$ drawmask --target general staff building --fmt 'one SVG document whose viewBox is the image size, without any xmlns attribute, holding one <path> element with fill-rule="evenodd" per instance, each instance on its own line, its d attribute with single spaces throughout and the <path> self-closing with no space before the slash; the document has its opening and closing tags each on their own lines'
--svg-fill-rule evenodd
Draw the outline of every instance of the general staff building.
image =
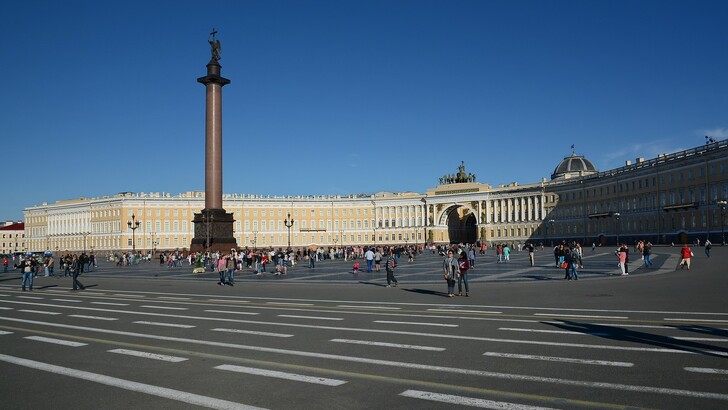
<svg viewBox="0 0 728 410">
<path fill-rule="evenodd" d="M 234 235 L 239 246 L 251 248 L 329 246 L 396 244 L 401 245 L 462 242 L 467 243 L 521 243 L 529 241 L 548 245 L 561 240 L 601 245 L 648 240 L 656 244 L 679 243 L 710 238 L 713 243 L 723 242 L 728 184 L 728 139 L 649 159 L 638 158 L 619 168 L 599 172 L 585 156 L 573 153 L 559 162 L 550 178 L 537 183 L 494 186 L 479 182 L 460 165 L 457 173 L 440 178 L 439 184 L 422 194 L 411 192 L 340 196 L 272 196 L 228 194 L 223 197 L 223 207 L 234 216 Z M 65 200 L 29 207 L 24 210 L 26 252 L 141 251 L 188 249 L 194 232 L 193 215 L 204 207 L 204 192 L 190 192 L 181 194 L 125 192 L 110 196 Z M 134 231 L 128 225 L 132 218 L 140 224 Z"/>
</svg>

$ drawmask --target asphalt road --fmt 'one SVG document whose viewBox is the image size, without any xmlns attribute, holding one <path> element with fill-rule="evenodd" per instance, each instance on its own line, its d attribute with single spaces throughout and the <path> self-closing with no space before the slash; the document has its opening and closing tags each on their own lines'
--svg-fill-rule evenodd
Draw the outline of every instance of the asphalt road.
<svg viewBox="0 0 728 410">
<path fill-rule="evenodd" d="M 400 286 L 387 288 L 383 272 L 351 274 L 351 261 L 321 261 L 312 269 L 296 266 L 286 276 L 256 275 L 248 271 L 236 275 L 236 286 L 217 286 L 215 273 L 193 274 L 188 266 L 171 269 L 154 262 L 121 268 L 103 261 L 96 271 L 81 275 L 86 291 L 70 291 L 70 278 L 37 277 L 34 292 L 21 292 L 18 272 L 0 274 L 0 401 L 3 409 L 190 409 L 194 408 L 345 409 L 387 408 L 391 409 L 475 407 L 504 409 L 551 408 L 606 408 L 725 409 L 728 405 L 728 248 L 715 247 L 710 260 L 697 247 L 692 270 L 674 270 L 679 248 L 654 248 L 656 269 L 644 270 L 634 256 L 629 277 L 621 277 L 610 249 L 587 250 L 579 281 L 566 281 L 548 252 L 538 252 L 536 268 L 528 266 L 525 254 L 514 254 L 509 264 L 495 264 L 492 255 L 480 256 L 470 274 L 470 297 L 447 298 L 438 255 L 423 254 L 412 263 L 401 261 L 396 274 Z"/>
</svg>

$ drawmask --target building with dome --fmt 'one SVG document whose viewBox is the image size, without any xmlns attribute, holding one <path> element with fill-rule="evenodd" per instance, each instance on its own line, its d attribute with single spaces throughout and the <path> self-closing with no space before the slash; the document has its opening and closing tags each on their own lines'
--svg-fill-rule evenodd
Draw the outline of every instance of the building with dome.
<svg viewBox="0 0 728 410">
<path fill-rule="evenodd" d="M 439 178 L 439 184 L 423 193 L 408 192 L 349 195 L 276 196 L 241 194 L 224 194 L 223 205 L 234 217 L 234 236 L 239 246 L 245 248 L 298 248 L 316 246 L 332 247 L 387 244 L 404 245 L 453 242 L 518 243 L 529 241 L 548 245 L 562 241 L 605 245 L 644 239 L 660 245 L 710 238 L 713 243 L 721 243 L 725 220 L 725 203 L 728 198 L 728 139 L 649 159 L 639 158 L 615 169 L 600 171 L 585 157 L 574 152 L 559 162 L 550 179 L 528 184 L 513 183 L 497 186 L 479 182 L 461 163 L 456 172 Z M 194 234 L 193 215 L 204 207 L 204 192 L 189 192 L 181 194 L 125 192 L 105 197 L 64 200 L 32 206 L 24 210 L 26 249 L 33 252 L 130 251 L 187 250 Z M 140 221 L 138 229 L 130 230 L 128 221 Z"/>
<path fill-rule="evenodd" d="M 595 166 L 587 159 L 581 155 L 577 155 L 572 151 L 572 155 L 565 157 L 557 166 L 551 176 L 552 180 L 580 177 L 592 175 L 598 172 Z"/>
</svg>

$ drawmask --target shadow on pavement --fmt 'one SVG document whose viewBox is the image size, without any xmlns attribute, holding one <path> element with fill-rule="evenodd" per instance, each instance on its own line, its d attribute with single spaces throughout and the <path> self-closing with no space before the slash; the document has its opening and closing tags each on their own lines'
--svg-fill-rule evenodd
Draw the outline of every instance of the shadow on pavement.
<svg viewBox="0 0 728 410">
<path fill-rule="evenodd" d="M 421 294 L 426 295 L 438 296 L 443 297 L 448 297 L 448 296 L 447 292 L 436 291 L 424 289 L 403 289 L 404 291 Z"/>
<path fill-rule="evenodd" d="M 562 323 L 550 322 L 541 322 L 558 328 L 570 331 L 589 334 L 613 340 L 644 344 L 667 349 L 673 349 L 703 355 L 723 358 L 727 359 L 728 349 L 714 346 L 706 344 L 677 339 L 672 337 L 652 334 L 630 330 L 614 326 L 609 326 L 569 321 L 562 321 Z"/>
<path fill-rule="evenodd" d="M 728 330 L 723 329 L 704 326 L 677 326 L 673 325 L 672 327 L 680 330 L 694 332 L 705 335 L 717 336 L 724 337 L 728 337 Z"/>
</svg>

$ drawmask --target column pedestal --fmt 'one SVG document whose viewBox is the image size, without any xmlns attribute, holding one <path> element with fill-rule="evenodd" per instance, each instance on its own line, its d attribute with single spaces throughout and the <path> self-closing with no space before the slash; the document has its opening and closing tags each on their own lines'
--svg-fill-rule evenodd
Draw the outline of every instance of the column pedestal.
<svg viewBox="0 0 728 410">
<path fill-rule="evenodd" d="M 223 209 L 204 209 L 199 213 L 194 213 L 194 237 L 191 243 L 190 250 L 193 252 L 203 252 L 209 249 L 212 252 L 217 251 L 224 253 L 228 253 L 232 249 L 237 249 L 237 243 L 233 233 L 233 227 L 234 219 L 232 213 L 228 213 Z"/>
</svg>

